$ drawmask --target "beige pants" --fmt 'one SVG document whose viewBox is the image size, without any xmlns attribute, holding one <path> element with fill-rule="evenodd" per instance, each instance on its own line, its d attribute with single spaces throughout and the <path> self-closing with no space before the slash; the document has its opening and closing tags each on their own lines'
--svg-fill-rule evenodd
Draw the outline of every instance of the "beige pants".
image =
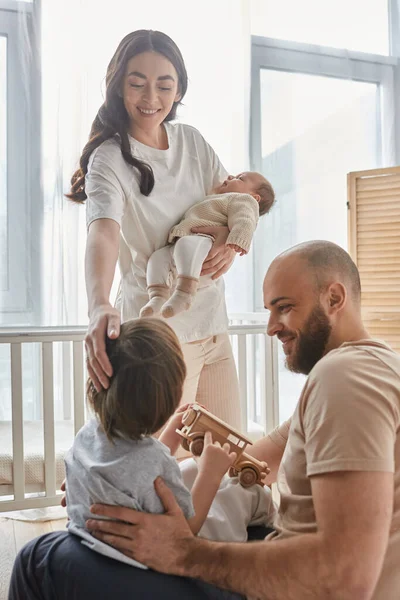
<svg viewBox="0 0 400 600">
<path fill-rule="evenodd" d="M 238 430 L 241 426 L 241 418 L 239 385 L 235 362 L 228 334 L 220 334 L 199 341 L 183 344 L 182 348 L 187 368 L 187 374 L 181 404 L 197 402 L 202 404 L 214 414 Z"/>
</svg>

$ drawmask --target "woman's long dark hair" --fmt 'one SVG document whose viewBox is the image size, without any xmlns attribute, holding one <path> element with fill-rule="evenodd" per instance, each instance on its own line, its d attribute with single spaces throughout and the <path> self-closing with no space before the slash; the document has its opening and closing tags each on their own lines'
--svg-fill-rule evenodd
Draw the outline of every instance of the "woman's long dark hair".
<svg viewBox="0 0 400 600">
<path fill-rule="evenodd" d="M 74 202 L 83 203 L 87 198 L 85 190 L 85 176 L 87 172 L 89 159 L 93 151 L 106 140 L 115 137 L 120 143 L 122 155 L 126 162 L 136 168 L 139 173 L 140 181 L 140 192 L 147 197 L 154 187 L 154 175 L 150 165 L 134 157 L 131 152 L 128 134 L 129 117 L 125 108 L 123 99 L 120 95 L 128 61 L 136 55 L 146 52 L 156 52 L 161 54 L 171 62 L 178 74 L 178 90 L 182 100 L 187 90 L 187 73 L 181 52 L 171 38 L 162 32 L 149 30 L 137 30 L 125 36 L 119 45 L 107 68 L 106 81 L 106 98 L 99 110 L 93 122 L 88 141 L 83 150 L 80 159 L 80 167 L 73 175 L 71 179 L 71 192 L 65 196 Z M 174 102 L 170 112 L 164 120 L 169 121 L 174 119 L 179 102 Z"/>
</svg>

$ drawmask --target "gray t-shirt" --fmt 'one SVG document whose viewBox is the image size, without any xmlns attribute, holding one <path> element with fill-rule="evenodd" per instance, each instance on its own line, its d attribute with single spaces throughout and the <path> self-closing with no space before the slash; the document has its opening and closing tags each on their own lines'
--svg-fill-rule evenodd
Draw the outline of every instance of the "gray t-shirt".
<svg viewBox="0 0 400 600">
<path fill-rule="evenodd" d="M 95 417 L 87 423 L 78 433 L 71 448 L 65 456 L 66 474 L 66 496 L 69 521 L 68 528 L 78 535 L 85 529 L 85 521 L 93 517 L 89 507 L 96 502 L 133 508 L 137 510 L 152 513 L 163 513 L 164 509 L 154 487 L 154 480 L 160 475 L 173 493 L 186 518 L 195 516 L 190 492 L 184 485 L 178 464 L 175 458 L 171 456 L 169 449 L 157 439 L 150 437 L 135 441 L 124 438 L 117 438 L 110 442 L 98 421 Z"/>
</svg>

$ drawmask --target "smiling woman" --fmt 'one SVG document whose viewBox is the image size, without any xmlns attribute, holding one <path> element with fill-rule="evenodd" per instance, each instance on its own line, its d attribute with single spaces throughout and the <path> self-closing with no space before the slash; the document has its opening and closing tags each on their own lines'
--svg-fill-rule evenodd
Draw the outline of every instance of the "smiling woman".
<svg viewBox="0 0 400 600">
<path fill-rule="evenodd" d="M 145 52 L 130 59 L 127 66 L 127 72 L 124 79 L 122 96 L 125 108 L 130 120 L 129 134 L 142 143 L 151 142 L 147 145 L 152 146 L 154 139 L 148 139 L 156 125 L 159 136 L 156 147 L 164 150 L 168 149 L 168 141 L 164 128 L 159 127 L 167 119 L 171 111 L 171 107 L 178 103 L 183 96 L 179 90 L 178 75 L 173 64 L 162 55 L 154 52 Z"/>
<path fill-rule="evenodd" d="M 140 176 L 140 192 L 147 197 L 154 187 L 154 176 L 151 167 L 137 159 L 131 151 L 128 135 L 149 146 L 160 149 L 169 149 L 165 129 L 161 124 L 175 119 L 177 106 L 187 91 L 187 73 L 181 53 L 173 41 L 165 33 L 140 30 L 127 35 L 120 43 L 108 66 L 106 78 L 106 98 L 93 123 L 89 139 L 83 151 L 79 169 L 73 174 L 71 192 L 67 197 L 74 201 L 81 202 L 87 199 L 85 188 L 85 177 L 92 152 L 104 142 L 118 134 L 120 141 L 121 153 L 127 162 L 138 169 Z M 164 81 L 169 81 L 171 85 L 159 85 Z M 145 119 L 152 116 L 149 123 L 145 125 Z"/>
<path fill-rule="evenodd" d="M 87 222 L 88 232 L 85 267 L 90 319 L 86 343 L 88 372 L 96 389 L 107 388 L 112 371 L 105 349 L 105 339 L 118 337 L 120 322 L 136 318 L 148 300 L 146 280 L 147 263 L 153 252 L 166 245 L 169 232 L 189 209 L 222 183 L 228 175 L 214 151 L 195 128 L 175 122 L 177 109 L 187 90 L 188 77 L 181 52 L 171 38 L 159 31 L 139 30 L 124 37 L 107 67 L 105 100 L 94 120 L 88 142 L 83 150 L 79 168 L 72 177 L 70 199 L 76 202 L 87 202 Z M 223 281 L 217 278 L 229 269 L 235 252 L 226 246 L 227 228 L 221 228 L 203 266 L 200 288 L 192 307 L 182 315 L 173 316 L 169 321 L 182 343 L 188 371 L 182 402 L 200 401 L 234 427 L 240 424 L 239 392 L 236 370 L 227 332 L 228 323 L 225 304 Z M 117 260 L 122 278 L 117 306 L 113 308 L 109 298 Z"/>
<path fill-rule="evenodd" d="M 76 202 L 86 202 L 88 234 L 85 261 L 90 323 L 86 341 L 88 372 L 94 387 L 99 391 L 109 387 L 109 378 L 113 373 L 106 351 L 106 337 L 119 338 L 121 321 L 135 320 L 147 300 L 146 273 L 149 255 L 166 244 L 169 232 L 185 213 L 225 180 L 228 175 L 213 150 L 197 130 L 189 126 L 170 122 L 175 118 L 177 106 L 186 93 L 187 75 L 180 51 L 169 37 L 158 31 L 140 30 L 130 34 L 122 40 L 108 66 L 105 101 L 98 111 L 80 161 L 80 168 L 73 175 L 70 199 Z M 205 277 L 190 309 L 168 320 L 179 337 L 188 373 L 181 404 L 198 401 L 236 429 L 240 423 L 239 391 L 235 364 L 227 332 L 228 324 L 222 279 L 215 279 L 229 268 L 235 252 L 225 245 L 228 230 L 223 228 L 222 238 L 218 234 L 202 272 L 215 277 Z M 46 545 L 55 542 L 60 551 L 56 560 L 58 566 L 70 564 L 76 576 L 71 579 L 73 590 L 56 575 L 52 592 L 66 598 L 109 597 L 112 580 L 113 564 L 76 542 L 76 536 L 59 534 L 55 540 L 48 536 L 42 539 Z M 136 594 L 139 598 L 178 597 L 165 589 L 162 581 L 150 574 Z M 115 309 L 110 302 L 110 291 L 118 257 L 122 279 L 118 305 Z M 117 597 L 126 598 L 135 587 L 131 578 L 133 570 L 130 566 L 125 587 L 118 576 Z M 82 564 L 79 549 L 90 560 L 93 576 L 82 576 L 72 563 Z M 201 599 L 209 597 L 200 591 L 196 595 L 196 584 L 183 587 L 181 596 Z M 24 592 L 12 591 L 10 597 L 32 598 L 27 583 L 18 577 Z M 153 460 L 155 474 L 160 474 L 161 464 Z M 47 594 L 42 585 L 37 593 L 38 599 Z M 164 352 L 156 359 L 165 367 Z M 239 598 L 235 594 L 227 596 L 222 592 L 218 597 Z M 100 572 L 105 576 L 101 583 L 96 574 Z M 152 408 L 146 404 L 142 409 L 152 412 Z"/>
</svg>

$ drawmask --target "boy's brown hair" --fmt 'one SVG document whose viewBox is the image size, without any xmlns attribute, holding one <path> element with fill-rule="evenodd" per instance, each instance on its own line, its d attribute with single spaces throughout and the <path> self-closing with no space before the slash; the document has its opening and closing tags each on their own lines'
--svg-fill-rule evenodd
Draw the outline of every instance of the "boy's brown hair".
<svg viewBox="0 0 400 600">
<path fill-rule="evenodd" d="M 108 438 L 123 437 L 138 440 L 144 436 L 154 434 L 164 425 L 180 403 L 186 372 L 186 368 L 178 339 L 172 329 L 163 320 L 152 318 L 141 318 L 124 323 L 121 327 L 119 338 L 106 340 L 106 350 L 113 369 L 113 374 L 110 380 L 109 388 L 97 392 L 89 378 L 87 392 L 88 401 L 97 415 Z"/>
</svg>

